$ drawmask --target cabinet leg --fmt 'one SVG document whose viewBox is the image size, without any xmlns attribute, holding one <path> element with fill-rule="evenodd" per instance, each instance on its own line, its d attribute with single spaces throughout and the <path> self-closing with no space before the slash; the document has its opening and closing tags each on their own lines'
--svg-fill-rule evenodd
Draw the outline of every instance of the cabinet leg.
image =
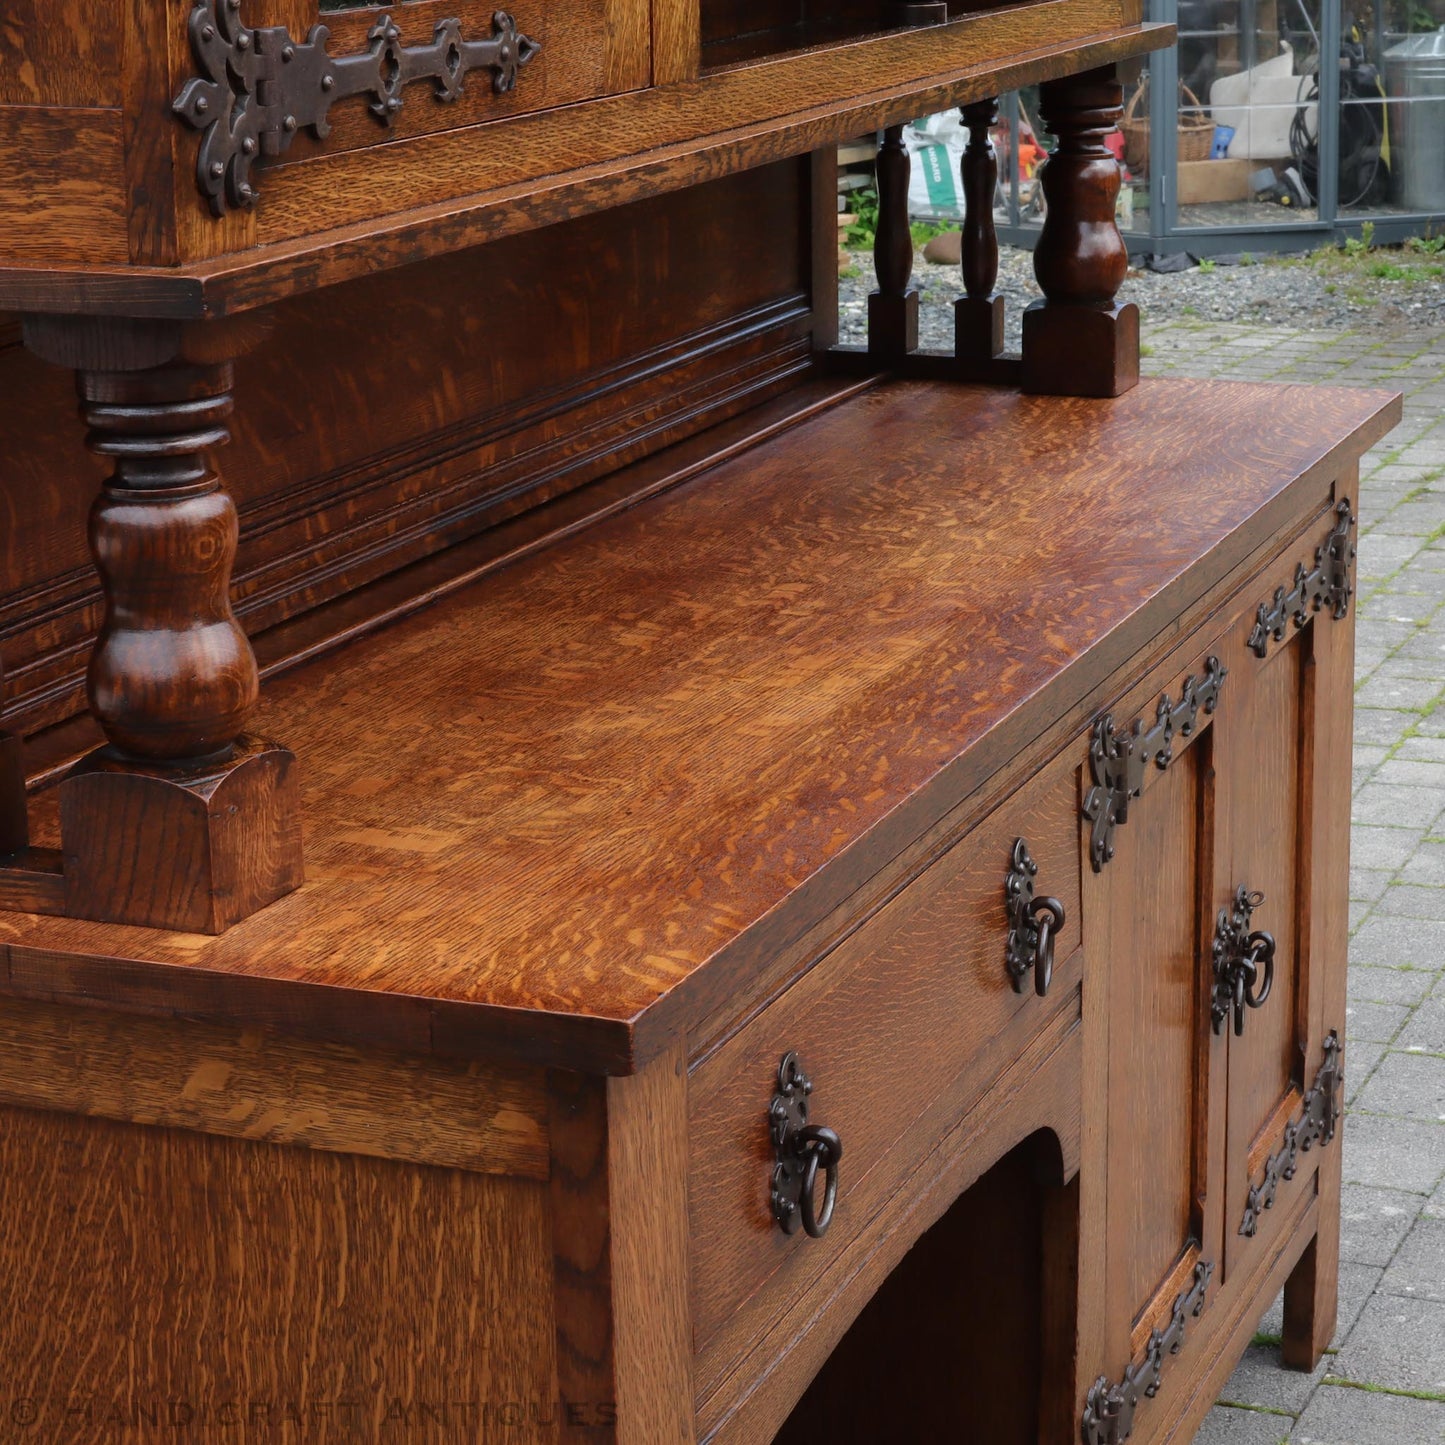
<svg viewBox="0 0 1445 1445">
<path fill-rule="evenodd" d="M 231 607 L 229 591 L 238 538 L 237 511 L 209 457 L 228 438 L 232 373 L 229 359 L 216 359 L 219 335 L 194 336 L 145 323 L 112 323 L 100 329 L 44 321 L 26 325 L 32 350 L 75 369 L 89 448 L 115 466 L 92 509 L 88 536 L 106 607 L 87 675 L 87 700 L 108 744 L 83 758 L 59 786 L 64 912 L 73 916 L 215 934 L 300 885 L 299 804 L 293 754 L 245 732 L 260 687 L 256 659 Z"/>
<path fill-rule="evenodd" d="M 1127 270 L 1127 250 L 1115 222 L 1115 206 L 1120 184 L 1118 162 L 1102 141 L 1122 115 L 1122 89 L 1111 66 L 1043 84 L 1039 111 L 1059 143 L 1040 175 L 1048 209 L 1034 256 L 1035 273 L 1044 299 L 1030 304 L 1023 317 L 1023 389 L 1040 394 L 1115 397 L 1138 384 L 1139 322 L 1137 307 L 1113 302 Z"/>
<path fill-rule="evenodd" d="M 1287 1367 L 1305 1371 L 1314 1370 L 1336 1331 L 1340 1226 L 1339 1221 L 1341 1152 L 1337 1146 L 1321 1155 L 1319 1187 L 1319 1229 L 1287 1280 L 1284 1291 L 1282 1358 Z"/>
</svg>

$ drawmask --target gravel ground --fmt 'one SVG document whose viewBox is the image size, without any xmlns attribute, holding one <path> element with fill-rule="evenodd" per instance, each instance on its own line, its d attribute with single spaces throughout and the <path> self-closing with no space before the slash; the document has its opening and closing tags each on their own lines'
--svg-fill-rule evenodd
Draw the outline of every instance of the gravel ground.
<svg viewBox="0 0 1445 1445">
<path fill-rule="evenodd" d="M 1270 257 L 1239 265 L 1216 261 L 1212 269 L 1162 274 L 1131 268 L 1119 299 L 1138 303 L 1145 323 L 1183 318 L 1315 330 L 1363 331 L 1387 334 L 1445 328 L 1445 255 L 1426 257 L 1385 249 L 1362 256 Z M 952 349 L 952 300 L 961 292 L 957 267 L 925 262 L 919 255 L 913 278 L 921 293 L 920 346 L 931 349 Z M 856 345 L 866 339 L 866 296 L 875 283 L 870 252 L 852 252 L 852 274 L 840 280 L 840 340 Z M 1021 308 L 1037 297 L 1030 252 L 1001 246 L 998 290 L 1008 299 L 1008 347 L 1018 347 Z M 1372 267 L 1407 267 L 1411 274 L 1402 278 L 1372 276 Z"/>
</svg>

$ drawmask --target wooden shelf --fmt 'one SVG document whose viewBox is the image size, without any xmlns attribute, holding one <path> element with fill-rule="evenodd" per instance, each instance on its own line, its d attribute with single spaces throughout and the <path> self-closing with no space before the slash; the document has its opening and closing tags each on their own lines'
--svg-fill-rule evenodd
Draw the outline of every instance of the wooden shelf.
<svg viewBox="0 0 1445 1445">
<path fill-rule="evenodd" d="M 744 985 L 762 987 L 796 950 L 858 911 L 852 895 L 921 837 L 982 808 L 990 773 L 1056 724 L 1085 732 L 1093 693 L 1233 567 L 1322 507 L 1341 446 L 1366 447 L 1393 423 L 1399 403 L 1374 392 L 1154 380 L 1111 402 L 1032 398 L 1005 390 L 914 381 L 866 386 L 701 473 L 267 683 L 254 731 L 286 740 L 301 759 L 308 883 L 217 938 L 14 914 L 0 915 L 4 992 L 204 1016 L 421 1051 L 507 1054 L 562 1066 L 628 1072 Z"/>
<path fill-rule="evenodd" d="M 1030 0 L 930 27 L 843 38 L 839 43 L 758 57 L 665 84 L 338 153 L 322 152 L 266 169 L 262 202 L 246 215 L 244 243 L 229 244 L 210 216 L 189 228 L 214 253 L 165 266 L 86 261 L 35 265 L 36 251 L 0 252 L 0 311 L 109 315 L 178 320 L 210 319 L 265 306 L 284 297 L 459 250 L 801 154 L 925 113 L 1168 46 L 1174 27 L 1133 23 L 1129 0 Z"/>
</svg>

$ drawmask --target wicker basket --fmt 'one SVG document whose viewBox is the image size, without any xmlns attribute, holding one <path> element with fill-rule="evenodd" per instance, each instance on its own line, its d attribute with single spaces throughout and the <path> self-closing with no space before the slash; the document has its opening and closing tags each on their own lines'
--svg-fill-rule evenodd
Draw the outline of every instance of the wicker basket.
<svg viewBox="0 0 1445 1445">
<path fill-rule="evenodd" d="M 1177 124 L 1179 162 L 1208 160 L 1212 149 L 1215 125 L 1206 113 L 1200 113 L 1200 103 L 1196 95 L 1186 86 L 1180 83 L 1180 111 Z M 1150 159 L 1150 122 L 1147 102 L 1148 74 L 1131 96 L 1125 108 L 1120 127 L 1125 143 L 1125 164 L 1136 174 L 1147 173 Z"/>
</svg>

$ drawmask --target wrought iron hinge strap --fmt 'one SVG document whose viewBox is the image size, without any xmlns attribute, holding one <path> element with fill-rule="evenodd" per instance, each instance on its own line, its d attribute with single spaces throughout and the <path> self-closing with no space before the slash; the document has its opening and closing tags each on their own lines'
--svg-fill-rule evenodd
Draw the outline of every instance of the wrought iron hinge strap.
<svg viewBox="0 0 1445 1445">
<path fill-rule="evenodd" d="M 1213 714 L 1227 670 L 1214 655 L 1207 658 L 1202 676 L 1186 678 L 1178 702 L 1172 702 L 1167 693 L 1160 697 L 1152 724 L 1137 719 L 1128 731 L 1120 734 L 1110 713 L 1097 719 L 1091 735 L 1089 755 L 1093 784 L 1083 801 L 1083 815 L 1091 824 L 1090 862 L 1096 873 L 1114 856 L 1114 827 L 1127 821 L 1129 800 L 1140 795 L 1149 765 L 1164 770 L 1172 762 L 1174 738 L 1189 738 L 1197 728 L 1200 714 Z"/>
<path fill-rule="evenodd" d="M 1324 542 L 1316 549 L 1313 569 L 1307 571 L 1303 563 L 1298 564 L 1291 588 L 1278 587 L 1269 603 L 1260 603 L 1248 645 L 1258 658 L 1266 658 L 1270 641 L 1281 641 L 1291 617 L 1296 628 L 1303 628 L 1311 613 L 1327 607 L 1336 620 L 1347 614 L 1353 591 L 1350 570 L 1356 551 L 1353 533 L 1355 520 L 1350 501 L 1344 498 L 1336 506 L 1337 523 Z"/>
<path fill-rule="evenodd" d="M 510 14 L 498 9 L 492 17 L 492 34 L 484 39 L 464 39 L 458 18 L 440 20 L 429 44 L 403 46 L 399 29 L 388 13 L 380 16 L 369 32 L 366 52 L 337 58 L 327 54 L 328 26 L 314 25 L 304 42 L 293 39 L 285 26 L 247 27 L 240 19 L 241 0 L 196 0 L 188 21 L 192 52 L 201 74 L 188 80 L 172 104 L 177 115 L 203 133 L 197 160 L 197 183 L 218 217 L 232 207 L 249 207 L 258 199 L 252 171 L 258 159 L 283 155 L 300 129 L 309 128 L 319 140 L 330 134 L 329 111 L 339 99 L 369 94 L 371 112 L 382 124 L 391 125 L 402 106 L 401 92 L 413 81 L 432 80 L 436 100 L 450 103 L 461 97 L 466 76 L 473 70 L 489 70 L 496 94 L 512 90 L 519 71 L 540 51 L 540 43 L 519 32 Z"/>
<path fill-rule="evenodd" d="M 1299 1154 L 1318 1144 L 1325 1147 L 1335 1138 L 1341 1111 L 1341 1050 L 1338 1034 L 1332 1031 L 1324 1043 L 1324 1058 L 1311 1088 L 1303 1097 L 1300 1116 L 1285 1125 L 1280 1149 L 1267 1160 L 1261 1182 L 1250 1187 L 1239 1233 L 1252 1238 L 1257 1231 L 1262 1213 L 1273 1205 L 1281 1181 L 1293 1180 L 1297 1170 Z"/>
<path fill-rule="evenodd" d="M 1142 1400 L 1156 1396 L 1161 1385 L 1166 1356 L 1177 1355 L 1184 1343 L 1187 1321 L 1201 1315 L 1214 1269 L 1213 1263 L 1202 1259 L 1197 1262 L 1190 1287 L 1175 1300 L 1167 1328 L 1152 1332 L 1141 1359 L 1128 1367 L 1120 1383 L 1112 1384 L 1101 1375 L 1089 1390 L 1082 1419 L 1082 1438 L 1085 1445 L 1120 1445 L 1132 1435 L 1136 1413 Z"/>
</svg>

